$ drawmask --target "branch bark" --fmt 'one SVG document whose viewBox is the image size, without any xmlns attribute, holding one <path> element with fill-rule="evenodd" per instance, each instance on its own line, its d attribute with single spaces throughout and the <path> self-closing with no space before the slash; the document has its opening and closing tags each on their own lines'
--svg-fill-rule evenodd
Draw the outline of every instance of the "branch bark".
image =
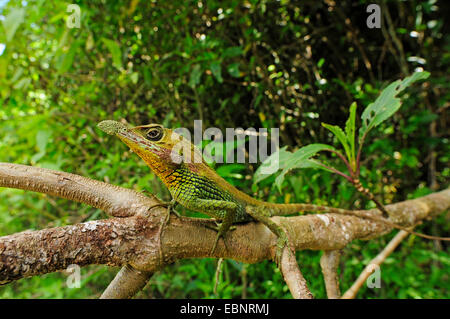
<svg viewBox="0 0 450 319">
<path fill-rule="evenodd" d="M 7 163 L 0 163 L 0 187 L 8 187 L 39 192 L 83 203 L 103 210 L 111 216 L 124 217 L 144 212 L 148 206 L 155 202 L 152 199 L 132 190 L 120 187 L 81 176 L 69 173 L 31 166 Z"/>
<path fill-rule="evenodd" d="M 129 265 L 126 265 L 120 270 L 114 279 L 103 293 L 99 299 L 126 299 L 131 298 L 139 292 L 146 284 L 150 278 L 153 274 L 153 272 L 140 271 Z"/>
<path fill-rule="evenodd" d="M 339 264 L 339 260 L 341 251 L 337 250 L 330 251 L 324 251 L 324 252 L 320 260 L 320 263 L 325 283 L 327 295 L 329 299 L 336 299 L 340 298 L 339 282 L 337 272 Z"/>
<path fill-rule="evenodd" d="M 308 287 L 307 283 L 300 270 L 295 256 L 290 248 L 286 247 L 283 250 L 281 261 L 281 272 L 286 283 L 294 299 L 312 299 L 313 296 Z"/>
<path fill-rule="evenodd" d="M 401 242 L 405 238 L 410 234 L 406 231 L 400 230 L 397 234 L 382 251 L 373 259 L 369 263 L 364 269 L 358 278 L 352 286 L 343 294 L 342 299 L 353 299 L 356 295 L 359 290 L 367 279 L 372 273 L 375 266 L 380 266 L 385 260 L 395 249 Z"/>
</svg>

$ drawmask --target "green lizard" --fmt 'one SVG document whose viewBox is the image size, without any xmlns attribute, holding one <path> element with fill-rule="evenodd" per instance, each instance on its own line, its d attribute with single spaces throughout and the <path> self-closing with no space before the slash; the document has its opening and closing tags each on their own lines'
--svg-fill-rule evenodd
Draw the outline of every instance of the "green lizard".
<svg viewBox="0 0 450 319">
<path fill-rule="evenodd" d="M 198 149 L 185 138 L 169 129 L 157 124 L 132 127 L 119 122 L 107 120 L 99 123 L 98 127 L 107 133 L 118 137 L 134 152 L 143 159 L 146 163 L 163 182 L 171 193 L 172 199 L 170 206 L 178 203 L 191 210 L 202 212 L 222 222 L 217 227 L 218 234 L 212 248 L 212 253 L 215 249 L 218 241 L 230 228 L 235 223 L 257 220 L 263 223 L 278 236 L 276 255 L 276 260 L 279 265 L 282 250 L 288 242 L 287 235 L 281 227 L 270 219 L 270 217 L 287 215 L 305 211 L 320 211 L 324 212 L 351 215 L 383 222 L 392 227 L 410 231 L 381 218 L 366 215 L 362 216 L 355 211 L 309 204 L 278 204 L 261 201 L 251 197 L 237 189 L 226 181 L 207 165 Z"/>
</svg>

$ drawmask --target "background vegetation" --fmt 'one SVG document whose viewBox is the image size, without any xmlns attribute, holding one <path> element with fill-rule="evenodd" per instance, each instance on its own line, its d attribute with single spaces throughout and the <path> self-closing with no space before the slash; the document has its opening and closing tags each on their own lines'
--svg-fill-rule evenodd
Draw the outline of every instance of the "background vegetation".
<svg viewBox="0 0 450 319">
<path fill-rule="evenodd" d="M 382 29 L 369 29 L 366 25 L 366 6 L 374 1 L 237 1 L 138 1 L 75 1 L 81 8 L 81 28 L 67 28 L 69 2 L 50 0 L 25 1 L 1 0 L 0 8 L 0 161 L 26 164 L 66 171 L 142 191 L 148 191 L 167 201 L 169 193 L 143 163 L 117 140 L 96 129 L 97 122 L 106 119 L 124 119 L 133 124 L 160 122 L 167 126 L 192 128 L 194 119 L 202 119 L 205 127 L 280 128 L 280 144 L 292 150 L 311 143 L 337 144 L 330 132 L 321 126 L 322 122 L 343 126 L 351 103 L 356 100 L 359 114 L 388 83 L 411 74 L 416 69 L 425 69 L 432 74 L 427 80 L 406 90 L 403 106 L 394 116 L 372 132 L 363 153 L 362 182 L 386 204 L 420 196 L 448 187 L 449 164 L 448 127 L 450 43 L 445 17 L 449 15 L 450 3 L 446 1 L 380 1 L 382 12 Z M 362 289 L 358 296 L 362 298 L 449 298 L 449 260 L 448 244 L 410 236 L 383 265 L 381 289 Z M 225 164 L 216 166 L 219 173 L 231 183 L 250 194 L 274 202 L 310 202 L 341 207 L 373 207 L 343 179 L 324 171 L 298 170 L 286 176 L 281 195 L 273 186 L 275 176 L 253 185 L 251 177 L 259 164 Z M 86 206 L 41 194 L 9 189 L 0 189 L 0 236 L 31 229 L 41 229 L 107 217 L 103 212 Z M 90 266 L 82 269 L 82 284 L 80 289 L 67 289 L 65 273 L 58 273 L 24 279 L 0 288 L 0 298 L 97 298 L 118 270 L 102 266 Z M 216 260 L 209 259 L 179 261 L 156 274 L 138 298 L 212 298 Z M 272 262 L 250 265 L 227 260 L 218 296 L 226 298 L 291 298 L 279 272 Z M 340 270 L 342 290 L 348 288 L 363 268 L 393 237 L 394 233 L 375 240 L 353 242 L 344 250 Z M 298 252 L 299 263 L 314 295 L 320 299 L 326 296 L 319 265 L 320 251 Z M 419 232 L 448 237 L 448 214 L 419 227 Z"/>
</svg>

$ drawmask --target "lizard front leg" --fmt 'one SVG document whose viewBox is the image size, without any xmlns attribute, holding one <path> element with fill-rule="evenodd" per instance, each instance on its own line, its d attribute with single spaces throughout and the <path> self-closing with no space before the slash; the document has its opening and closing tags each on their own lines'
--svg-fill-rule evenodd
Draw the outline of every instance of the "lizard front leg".
<svg viewBox="0 0 450 319">
<path fill-rule="evenodd" d="M 158 233 L 159 248 L 160 260 L 162 263 L 163 259 L 163 254 L 161 246 L 161 239 L 163 231 L 166 225 L 168 224 L 170 217 L 171 212 L 172 212 L 178 217 L 182 217 L 172 208 L 176 205 L 176 201 L 173 197 L 170 202 L 161 202 L 153 205 L 148 208 L 148 211 L 156 207 L 165 207 L 167 208 L 166 215 L 161 224 L 160 229 Z"/>
<path fill-rule="evenodd" d="M 194 210 L 204 212 L 209 215 L 223 221 L 219 224 L 217 228 L 212 228 L 218 232 L 216 239 L 211 250 L 211 255 L 214 251 L 221 236 L 222 238 L 230 229 L 235 219 L 236 212 L 237 208 L 237 204 L 233 202 L 229 201 L 219 200 L 213 200 L 196 198 L 196 199 L 190 202 L 188 208 Z"/>
<path fill-rule="evenodd" d="M 156 207 L 166 207 L 167 209 L 167 214 L 164 221 L 164 224 L 167 224 L 170 218 L 170 213 L 174 213 L 177 217 L 181 217 L 180 214 L 173 208 L 175 207 L 177 203 L 175 199 L 173 198 L 168 202 L 161 202 L 157 204 L 153 205 L 148 208 L 148 210 L 150 210 Z"/>
</svg>

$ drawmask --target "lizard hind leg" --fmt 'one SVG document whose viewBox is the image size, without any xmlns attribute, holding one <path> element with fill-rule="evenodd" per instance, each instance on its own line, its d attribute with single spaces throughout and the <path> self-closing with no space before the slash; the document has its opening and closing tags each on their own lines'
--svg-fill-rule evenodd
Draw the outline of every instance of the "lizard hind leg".
<svg viewBox="0 0 450 319">
<path fill-rule="evenodd" d="M 281 259 L 284 248 L 287 246 L 288 249 L 290 249 L 288 236 L 284 229 L 279 225 L 270 219 L 270 214 L 260 209 L 253 207 L 247 206 L 246 211 L 251 217 L 267 226 L 277 237 L 277 242 L 275 256 L 275 261 L 278 267 L 282 266 L 281 265 Z"/>
</svg>

